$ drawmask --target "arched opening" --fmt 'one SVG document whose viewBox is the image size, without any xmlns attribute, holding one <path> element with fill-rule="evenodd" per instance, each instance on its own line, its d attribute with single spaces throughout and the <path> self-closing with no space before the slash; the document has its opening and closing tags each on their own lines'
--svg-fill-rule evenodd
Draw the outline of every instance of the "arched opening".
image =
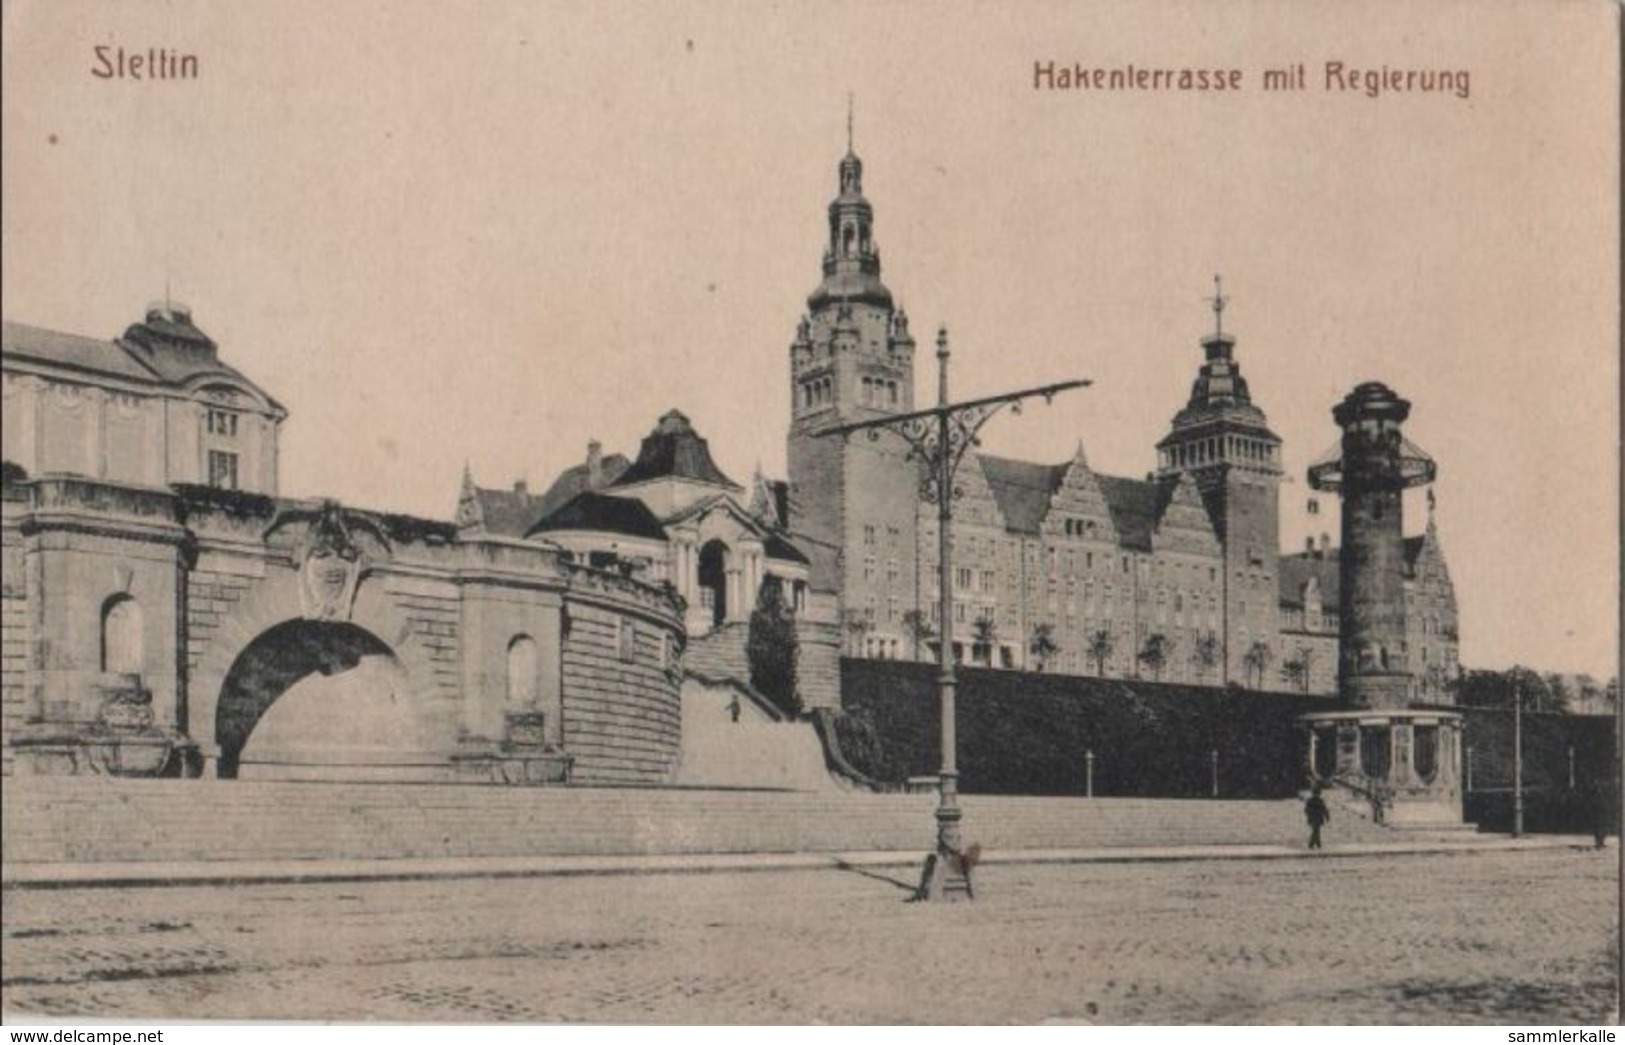
<svg viewBox="0 0 1625 1045">
<path fill-rule="evenodd" d="M 409 701 L 407 672 L 388 645 L 354 623 L 299 620 L 284 621 L 264 632 L 239 654 L 222 684 L 216 714 L 215 739 L 219 752 L 217 775 L 222 778 L 350 778 L 373 775 L 399 775 L 405 765 L 431 745 Z"/>
<path fill-rule="evenodd" d="M 1361 726 L 1360 731 L 1360 767 L 1363 775 L 1373 780 L 1386 780 L 1390 767 L 1390 731 L 1388 726 Z"/>
<path fill-rule="evenodd" d="M 535 703 L 538 691 L 537 678 L 537 647 L 535 641 L 527 635 L 518 635 L 510 642 L 507 654 L 507 704 L 510 709 L 531 708 Z"/>
<path fill-rule="evenodd" d="M 709 609 L 713 626 L 719 626 L 726 618 L 728 610 L 727 601 L 727 572 L 729 553 L 728 545 L 720 539 L 712 539 L 701 546 L 698 563 L 698 583 L 700 587 L 701 604 Z"/>
<path fill-rule="evenodd" d="M 1331 729 L 1316 729 L 1315 734 L 1314 761 L 1313 770 L 1316 777 L 1323 780 L 1332 778 L 1336 774 L 1337 764 L 1337 740 L 1335 728 Z"/>
<path fill-rule="evenodd" d="M 128 594 L 118 594 L 104 602 L 102 613 L 100 669 L 103 673 L 140 675 L 144 667 L 143 644 L 143 620 L 139 604 Z"/>
<path fill-rule="evenodd" d="M 1439 726 L 1416 726 L 1414 732 L 1414 768 L 1423 782 L 1431 784 L 1437 774 L 1439 763 Z"/>
</svg>

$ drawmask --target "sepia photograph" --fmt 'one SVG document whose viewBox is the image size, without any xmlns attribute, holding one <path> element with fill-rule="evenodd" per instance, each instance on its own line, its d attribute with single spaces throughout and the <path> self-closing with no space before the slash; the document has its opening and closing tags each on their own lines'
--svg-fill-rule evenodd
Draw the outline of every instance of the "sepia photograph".
<svg viewBox="0 0 1625 1045">
<path fill-rule="evenodd" d="M 430 0 L 3 0 L 0 590 L 0 1010 L 7 1023 L 798 1025 L 1398 1026 L 1603 1028 L 1618 1022 L 1620 975 L 1620 6 L 1603 0 L 987 2 Z"/>
</svg>

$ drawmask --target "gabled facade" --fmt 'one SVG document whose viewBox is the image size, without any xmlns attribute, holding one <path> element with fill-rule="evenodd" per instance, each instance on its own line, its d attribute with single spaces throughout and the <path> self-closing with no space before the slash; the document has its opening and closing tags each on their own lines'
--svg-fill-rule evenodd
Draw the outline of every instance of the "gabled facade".
<svg viewBox="0 0 1625 1045">
<path fill-rule="evenodd" d="M 685 601 L 684 623 L 690 637 L 700 637 L 727 624 L 747 621 L 764 583 L 778 583 L 793 610 L 808 613 L 809 558 L 785 533 L 779 521 L 782 498 L 774 485 L 757 476 L 748 508 L 745 489 L 722 472 L 685 414 L 672 409 L 643 441 L 636 459 L 604 454 L 596 441 L 589 444 L 587 461 L 562 473 L 544 495 L 532 495 L 521 483 L 511 490 L 481 489 L 466 471 L 456 519 L 461 533 L 542 543 L 561 548 L 571 561 L 668 587 Z"/>
</svg>

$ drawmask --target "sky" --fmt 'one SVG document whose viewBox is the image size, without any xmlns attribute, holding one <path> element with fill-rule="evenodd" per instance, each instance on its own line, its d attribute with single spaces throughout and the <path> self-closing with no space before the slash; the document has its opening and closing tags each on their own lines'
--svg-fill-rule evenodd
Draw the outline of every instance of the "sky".
<svg viewBox="0 0 1625 1045">
<path fill-rule="evenodd" d="M 594 439 L 629 455 L 665 409 L 684 409 L 730 475 L 784 474 L 789 342 L 818 274 L 850 95 L 886 282 L 914 321 L 921 400 L 933 385 L 930 333 L 949 327 L 955 394 L 971 395 L 1083 376 L 1094 386 L 988 426 L 987 451 L 1058 463 L 1081 441 L 1097 471 L 1142 475 L 1195 377 L 1215 273 L 1222 273 L 1242 371 L 1284 445 L 1283 544 L 1335 528 L 1335 513 L 1307 517 L 1304 468 L 1338 439 L 1329 411 L 1358 381 L 1382 379 L 1415 404 L 1406 433 L 1438 461 L 1437 521 L 1460 601 L 1463 662 L 1613 675 L 1618 643 L 1619 246 L 1617 9 L 1609 3 L 1033 2 L 754 3 L 250 2 L 7 0 L 3 8 L 3 306 L 5 318 L 78 333 L 114 337 L 166 292 L 186 303 L 225 356 L 290 409 L 282 435 L 282 492 L 449 518 L 465 462 L 483 485 L 546 484 Z M 1034 64 L 1242 69 L 1243 90 L 1221 94 L 1035 90 Z M 1326 91 L 1325 62 L 1361 68 L 1469 70 L 1470 96 Z M 106 80 L 92 76 L 96 46 L 197 54 L 197 81 Z M 1262 70 L 1305 63 L 1306 90 L 1264 92 Z M 1407 529 L 1420 531 L 1426 510 L 1412 498 Z"/>
</svg>

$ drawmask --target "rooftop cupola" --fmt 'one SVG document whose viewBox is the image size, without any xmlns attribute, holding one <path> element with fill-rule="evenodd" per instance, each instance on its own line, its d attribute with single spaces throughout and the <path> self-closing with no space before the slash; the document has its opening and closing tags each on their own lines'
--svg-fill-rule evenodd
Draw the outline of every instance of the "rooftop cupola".
<svg viewBox="0 0 1625 1045">
<path fill-rule="evenodd" d="M 838 193 L 828 206 L 829 240 L 823 258 L 823 281 L 809 298 L 809 308 L 815 313 L 837 301 L 869 304 L 887 310 L 892 309 L 892 296 L 880 279 L 880 260 L 878 247 L 873 237 L 874 210 L 862 193 L 862 162 L 853 149 L 851 110 L 849 106 L 848 121 L 848 148 L 838 165 Z"/>
</svg>

